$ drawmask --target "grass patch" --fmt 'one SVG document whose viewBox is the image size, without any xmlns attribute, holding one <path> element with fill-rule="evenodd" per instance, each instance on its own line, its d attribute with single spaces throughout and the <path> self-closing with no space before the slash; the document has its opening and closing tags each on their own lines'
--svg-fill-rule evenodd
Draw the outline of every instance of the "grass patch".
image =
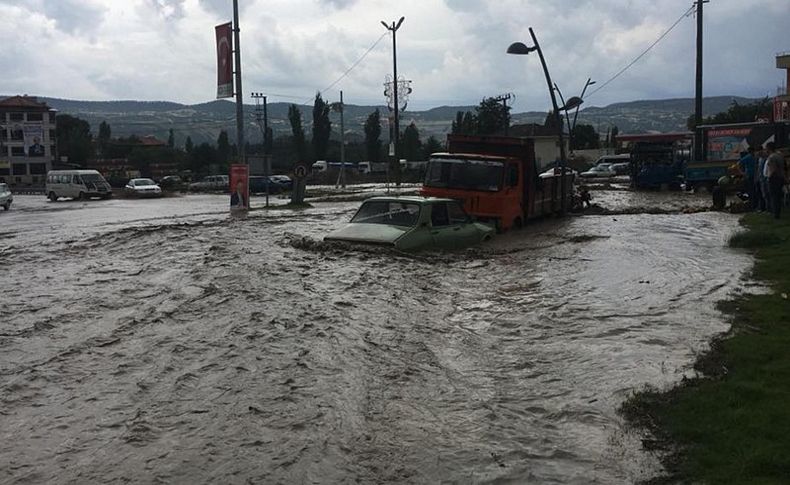
<svg viewBox="0 0 790 485">
<path fill-rule="evenodd" d="M 773 484 L 790 483 L 790 302 L 787 298 L 790 279 L 790 217 L 776 221 L 764 214 L 748 214 L 741 220 L 745 230 L 731 239 L 731 246 L 753 250 L 757 259 L 752 276 L 772 288 L 773 292 L 763 295 L 744 295 L 719 306 L 732 318 L 732 332 L 713 342 L 711 351 L 700 357 L 695 367 L 707 377 L 684 380 L 679 386 L 666 392 L 647 389 L 632 396 L 619 410 L 630 423 L 649 429 L 653 437 L 643 443 L 646 448 L 664 450 L 664 465 L 670 474 L 649 483 Z"/>
</svg>

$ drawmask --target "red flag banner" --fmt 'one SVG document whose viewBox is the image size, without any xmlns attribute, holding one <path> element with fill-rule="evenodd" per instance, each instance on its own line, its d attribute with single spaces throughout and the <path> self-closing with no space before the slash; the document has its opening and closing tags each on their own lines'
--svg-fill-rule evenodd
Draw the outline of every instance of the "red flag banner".
<svg viewBox="0 0 790 485">
<path fill-rule="evenodd" d="M 217 90 L 217 98 L 227 98 L 233 96 L 232 65 L 232 23 L 228 23 L 216 26 L 217 62 L 218 81 Z"/>
</svg>

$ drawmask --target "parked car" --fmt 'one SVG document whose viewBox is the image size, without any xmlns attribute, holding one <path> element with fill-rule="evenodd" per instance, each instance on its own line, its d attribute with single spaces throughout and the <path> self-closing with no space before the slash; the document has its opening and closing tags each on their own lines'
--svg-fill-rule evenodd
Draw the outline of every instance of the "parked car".
<svg viewBox="0 0 790 485">
<path fill-rule="evenodd" d="M 285 175 L 273 175 L 269 177 L 275 182 L 281 185 L 284 190 L 288 191 L 292 190 L 293 186 L 293 181 L 289 176 Z"/>
<path fill-rule="evenodd" d="M 557 176 L 561 175 L 561 168 L 557 167 L 552 167 L 538 175 L 541 178 L 545 178 L 550 177 Z M 569 167 L 565 167 L 566 174 L 573 174 L 574 178 L 579 175 L 577 171 L 573 170 Z"/>
<path fill-rule="evenodd" d="M 616 175 L 628 175 L 630 172 L 630 166 L 631 166 L 630 162 L 621 162 L 617 163 L 612 163 L 611 167 L 614 171 Z"/>
<path fill-rule="evenodd" d="M 129 180 L 129 181 L 124 188 L 125 193 L 128 195 L 140 197 L 158 197 L 162 195 L 161 187 L 152 180 L 147 178 L 137 178 Z"/>
<path fill-rule="evenodd" d="M 267 186 L 269 194 L 278 194 L 284 191 L 283 185 L 273 180 L 273 177 L 261 176 L 249 176 L 249 194 L 263 194 L 267 192 Z"/>
<path fill-rule="evenodd" d="M 94 197 L 100 197 L 104 199 L 112 198 L 112 190 L 110 185 L 98 171 L 94 170 L 53 170 L 48 172 L 46 184 L 46 194 L 49 199 L 54 202 L 61 197 L 69 197 L 74 199 L 85 200 Z"/>
<path fill-rule="evenodd" d="M 195 191 L 229 191 L 229 175 L 213 175 L 206 177 L 200 181 L 189 184 L 189 189 Z"/>
<path fill-rule="evenodd" d="M 324 241 L 340 241 L 387 246 L 406 251 L 433 248 L 444 248 L 453 249 L 474 245 L 491 238 L 496 230 L 492 226 L 472 221 L 459 202 L 453 199 L 414 197 L 374 197 L 364 201 L 347 226 L 326 236 Z"/>
<path fill-rule="evenodd" d="M 158 183 L 162 190 L 168 190 L 175 191 L 180 190 L 184 187 L 184 183 L 180 176 L 176 175 L 164 176 Z"/>
<path fill-rule="evenodd" d="M 0 183 L 0 206 L 2 206 L 5 211 L 9 210 L 13 201 L 13 196 L 8 185 L 4 183 Z"/>
<path fill-rule="evenodd" d="M 606 163 L 600 164 L 593 167 L 589 170 L 585 172 L 580 173 L 579 176 L 583 178 L 597 178 L 612 177 L 616 175 L 615 171 L 612 169 L 611 164 Z"/>
</svg>

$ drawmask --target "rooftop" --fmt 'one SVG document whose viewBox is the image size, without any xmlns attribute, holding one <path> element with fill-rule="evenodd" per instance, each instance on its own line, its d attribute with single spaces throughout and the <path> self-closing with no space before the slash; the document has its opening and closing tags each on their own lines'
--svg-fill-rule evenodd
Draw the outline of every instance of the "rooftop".
<svg viewBox="0 0 790 485">
<path fill-rule="evenodd" d="M 10 108 L 27 110 L 50 111 L 51 109 L 46 103 L 37 101 L 37 97 L 33 96 L 22 95 L 20 96 L 12 96 L 0 100 L 0 108 Z"/>
</svg>

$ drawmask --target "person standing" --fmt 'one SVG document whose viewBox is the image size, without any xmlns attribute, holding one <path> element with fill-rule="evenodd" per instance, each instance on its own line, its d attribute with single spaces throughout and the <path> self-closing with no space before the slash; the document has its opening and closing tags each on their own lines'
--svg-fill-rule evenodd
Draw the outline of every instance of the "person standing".
<svg viewBox="0 0 790 485">
<path fill-rule="evenodd" d="M 780 218 L 781 209 L 783 204 L 783 187 L 785 183 L 785 173 L 784 160 L 782 156 L 776 149 L 774 142 L 770 142 L 765 146 L 768 152 L 768 156 L 766 162 L 766 169 L 768 180 L 770 199 L 770 207 L 775 219 Z"/>
<path fill-rule="evenodd" d="M 755 177 L 756 161 L 753 155 L 754 149 L 750 145 L 746 151 L 741 153 L 741 157 L 738 163 L 739 168 L 744 177 L 743 185 L 743 189 L 748 195 L 748 199 L 753 209 L 757 210 L 757 198 L 755 190 Z"/>
<path fill-rule="evenodd" d="M 761 148 L 757 154 L 758 160 L 756 167 L 755 180 L 755 191 L 757 199 L 757 210 L 761 212 L 770 210 L 766 165 L 767 154 L 764 149 Z"/>
</svg>

